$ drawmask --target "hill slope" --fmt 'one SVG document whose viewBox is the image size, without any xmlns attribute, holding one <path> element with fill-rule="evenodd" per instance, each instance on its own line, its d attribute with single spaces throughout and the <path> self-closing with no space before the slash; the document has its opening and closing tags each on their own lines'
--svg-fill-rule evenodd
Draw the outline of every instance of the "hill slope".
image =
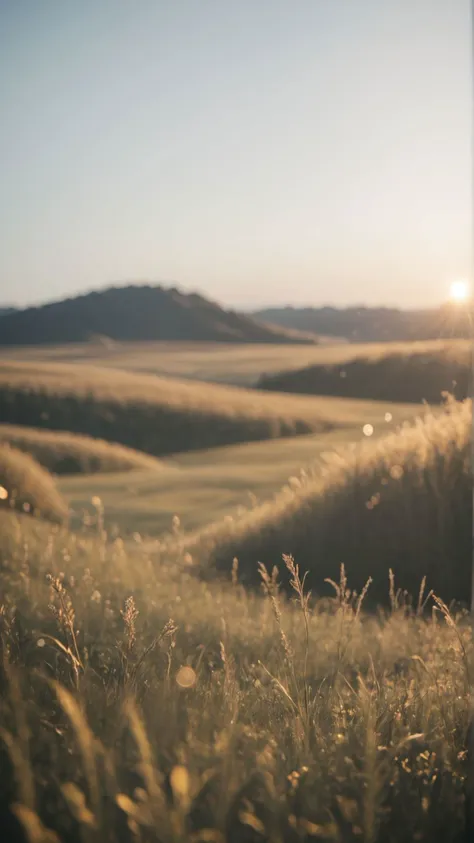
<svg viewBox="0 0 474 843">
<path fill-rule="evenodd" d="M 430 348 L 428 343 L 414 343 L 399 347 L 389 344 L 374 347 L 373 354 L 369 349 L 365 353 L 330 364 L 322 363 L 271 375 L 262 376 L 257 384 L 258 389 L 312 395 L 335 395 L 343 397 L 361 397 L 372 400 L 391 400 L 395 402 L 441 403 L 443 392 L 453 393 L 459 401 L 468 397 L 470 376 L 470 348 L 467 342 L 453 341 L 435 344 Z"/>
<path fill-rule="evenodd" d="M 306 396 L 289 396 L 233 387 L 138 374 L 79 364 L 25 363 L 1 361 L 0 366 L 0 417 L 3 422 L 79 433 L 122 444 L 156 456 L 241 442 L 262 440 L 349 427 L 364 411 L 368 402 Z"/>
<path fill-rule="evenodd" d="M 0 320 L 0 345 L 27 345 L 84 342 L 98 336 L 120 341 L 182 340 L 241 342 L 302 343 L 315 342 L 316 338 L 312 339 L 284 329 L 260 324 L 251 317 L 224 310 L 218 305 L 196 294 L 184 294 L 175 289 L 167 289 L 157 286 L 131 286 L 122 288 L 112 287 L 103 291 L 90 293 L 61 301 L 4 314 Z"/>
<path fill-rule="evenodd" d="M 19 425 L 0 424 L 0 447 L 6 444 L 18 450 L 31 455 L 41 465 L 53 474 L 62 475 L 86 474 L 88 476 L 95 473 L 122 472 L 132 469 L 147 469 L 156 470 L 162 468 L 162 464 L 151 456 L 115 443 L 62 431 L 53 431 Z"/>
<path fill-rule="evenodd" d="M 360 307 L 341 309 L 331 307 L 313 308 L 296 308 L 292 307 L 272 308 L 257 311 L 252 314 L 255 319 L 277 326 L 336 337 L 344 337 L 352 342 L 409 341 L 447 338 L 469 339 L 471 332 L 467 308 L 448 304 L 440 308 L 429 310 L 403 311 L 387 308 L 372 308 Z"/>
<path fill-rule="evenodd" d="M 53 478 L 33 457 L 4 443 L 0 443 L 0 509 L 14 509 L 30 513 L 34 515 L 40 515 L 46 519 L 59 523 L 66 520 L 68 513 L 67 505 L 58 491 Z"/>
<path fill-rule="evenodd" d="M 320 589 L 326 576 L 337 580 L 340 563 L 345 564 L 352 583 L 359 592 L 369 576 L 375 578 L 370 595 L 382 601 L 387 592 L 386 577 L 389 566 L 394 571 L 398 584 L 416 594 L 423 576 L 428 576 L 428 586 L 450 598 L 469 601 L 471 572 L 472 488 L 470 466 L 470 449 L 472 414 L 471 402 L 449 404 L 444 412 L 437 416 L 431 415 L 376 442 L 328 456 L 328 466 L 297 488 L 284 490 L 274 499 L 235 521 L 218 523 L 189 538 L 185 547 L 198 562 L 229 570 L 234 557 L 238 557 L 240 573 L 246 581 L 258 581 L 258 563 L 262 562 L 270 569 L 281 560 L 282 553 L 293 554 L 302 571 L 310 571 L 309 588 Z"/>
<path fill-rule="evenodd" d="M 304 476 L 314 472 L 320 464 L 321 454 L 365 439 L 364 426 L 370 423 L 373 429 L 372 440 L 398 428 L 406 420 L 414 419 L 420 409 L 415 406 L 362 402 L 358 418 L 354 412 L 351 425 L 326 432 L 183 452 L 159 461 L 160 469 L 152 472 L 143 470 L 93 475 L 77 474 L 59 478 L 59 488 L 74 513 L 74 524 L 80 527 L 84 511 L 91 511 L 91 498 L 96 495 L 102 500 L 106 528 L 118 529 L 122 538 L 139 532 L 144 540 L 156 539 L 171 530 L 174 516 L 180 519 L 180 532 L 188 533 L 203 528 L 228 516 L 239 519 L 244 512 L 273 497 L 287 483 L 291 484 L 304 470 Z"/>
</svg>

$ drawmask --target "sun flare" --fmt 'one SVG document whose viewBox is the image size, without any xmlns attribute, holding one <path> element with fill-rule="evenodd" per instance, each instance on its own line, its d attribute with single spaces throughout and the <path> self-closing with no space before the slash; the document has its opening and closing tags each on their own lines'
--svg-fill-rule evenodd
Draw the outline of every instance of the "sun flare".
<svg viewBox="0 0 474 843">
<path fill-rule="evenodd" d="M 450 290 L 450 297 L 451 301 L 458 303 L 466 302 L 469 298 L 470 292 L 470 287 L 468 281 L 464 280 L 457 280 L 451 283 Z"/>
</svg>

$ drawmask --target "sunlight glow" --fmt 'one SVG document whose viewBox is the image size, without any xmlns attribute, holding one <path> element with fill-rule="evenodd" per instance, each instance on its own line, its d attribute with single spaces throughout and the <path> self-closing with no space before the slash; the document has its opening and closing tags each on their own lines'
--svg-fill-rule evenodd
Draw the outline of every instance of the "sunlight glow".
<svg viewBox="0 0 474 843">
<path fill-rule="evenodd" d="M 458 303 L 463 303 L 467 301 L 470 293 L 470 289 L 468 281 L 464 280 L 458 280 L 453 282 L 450 287 L 450 297 L 451 301 Z"/>
</svg>

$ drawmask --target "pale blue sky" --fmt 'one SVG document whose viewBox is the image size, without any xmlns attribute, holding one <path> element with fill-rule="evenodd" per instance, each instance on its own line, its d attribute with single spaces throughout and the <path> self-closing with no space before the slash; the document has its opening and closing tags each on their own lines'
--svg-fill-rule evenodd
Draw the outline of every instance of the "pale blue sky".
<svg viewBox="0 0 474 843">
<path fill-rule="evenodd" d="M 471 84 L 469 0 L 125 0 L 0 0 L 0 301 L 23 304 L 44 301 L 129 280 L 162 282 L 199 290 L 227 305 L 246 308 L 263 304 L 392 304 L 411 307 L 439 304 L 453 278 L 471 275 Z"/>
</svg>

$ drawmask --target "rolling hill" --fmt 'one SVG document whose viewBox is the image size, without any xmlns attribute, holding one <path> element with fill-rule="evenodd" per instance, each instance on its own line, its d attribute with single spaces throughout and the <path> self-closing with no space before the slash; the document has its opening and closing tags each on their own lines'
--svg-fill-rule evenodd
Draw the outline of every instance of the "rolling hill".
<svg viewBox="0 0 474 843">
<path fill-rule="evenodd" d="M 66 521 L 68 514 L 68 508 L 57 488 L 54 480 L 50 473 L 43 467 L 29 454 L 11 447 L 7 444 L 0 442 L 0 509 L 12 511 L 14 510 L 38 516 L 59 523 Z"/>
<path fill-rule="evenodd" d="M 414 596 L 423 577 L 428 576 L 428 587 L 449 598 L 467 602 L 470 593 L 472 516 L 472 486 L 470 464 L 472 405 L 470 401 L 459 403 L 450 401 L 442 413 L 429 414 L 374 442 L 328 454 L 326 468 L 292 488 L 287 486 L 274 500 L 265 502 L 239 519 L 218 522 L 189 537 L 182 547 L 198 562 L 222 570 L 230 570 L 234 558 L 238 558 L 240 575 L 246 583 L 259 582 L 258 563 L 264 563 L 270 570 L 286 554 L 293 554 L 302 571 L 309 571 L 309 588 L 319 587 L 326 576 L 337 580 L 340 565 L 345 563 L 350 578 L 359 594 L 369 576 L 374 578 L 371 594 L 381 604 L 387 596 L 386 576 L 388 568 L 392 569 L 398 582 Z"/>
<path fill-rule="evenodd" d="M 420 342 L 401 344 L 390 343 L 370 346 L 348 345 L 348 356 L 333 363 L 323 361 L 305 367 L 262 376 L 257 384 L 258 389 L 290 393 L 316 395 L 331 395 L 345 397 L 362 397 L 371 400 L 421 403 L 425 401 L 431 404 L 441 403 L 443 392 L 449 392 L 462 401 L 468 396 L 470 381 L 470 349 L 468 341 L 456 341 L 434 343 Z M 359 349 L 361 353 L 354 355 L 354 348 Z"/>
<path fill-rule="evenodd" d="M 367 402 L 334 398 L 276 394 L 214 384 L 208 384 L 78 364 L 2 362 L 0 366 L 0 417 L 4 423 L 71 432 L 119 443 L 155 456 L 238 443 L 320 432 L 349 427 L 367 411 Z"/>
<path fill-rule="evenodd" d="M 158 460 L 146 454 L 115 443 L 70 433 L 66 431 L 46 430 L 19 425 L 0 424 L 0 447 L 7 445 L 32 456 L 36 461 L 50 472 L 57 475 L 67 475 L 84 474 L 89 477 L 94 473 L 126 472 L 132 469 L 149 469 L 153 471 L 160 470 L 163 466 Z"/>
<path fill-rule="evenodd" d="M 252 313 L 253 317 L 261 322 L 294 330 L 298 330 L 336 337 L 343 337 L 352 342 L 371 342 L 408 341 L 438 339 L 470 339 L 471 330 L 467 308 L 448 304 L 436 309 L 425 310 L 402 311 L 397 309 L 357 307 L 341 309 L 331 307 L 313 308 L 302 308 L 288 307 L 263 309 Z"/>
<path fill-rule="evenodd" d="M 151 550 L 156 539 L 161 543 L 172 528 L 174 516 L 179 517 L 179 530 L 184 534 L 205 528 L 209 523 L 231 518 L 240 518 L 245 512 L 274 497 L 287 484 L 293 485 L 295 478 L 316 474 L 324 464 L 322 455 L 346 447 L 349 443 L 366 441 L 365 426 L 371 424 L 371 442 L 417 417 L 421 411 L 421 407 L 373 402 L 351 402 L 350 423 L 325 432 L 181 452 L 157 461 L 160 470 L 149 471 L 142 468 L 120 473 L 114 472 L 93 474 L 80 473 L 64 475 L 58 479 L 58 487 L 73 512 L 73 527 L 81 528 L 84 511 L 91 513 L 91 497 L 98 496 L 103 503 L 105 528 L 118 533 L 125 540 L 137 533 Z M 345 399 L 333 403 L 335 419 L 338 406 L 344 413 Z"/>
<path fill-rule="evenodd" d="M 149 285 L 142 286 L 114 287 L 43 305 L 5 313 L 0 318 L 0 346 L 15 346 L 86 342 L 100 336 L 106 341 L 150 341 L 154 340 L 189 341 L 213 341 L 239 343 L 315 343 L 317 338 L 275 326 L 259 324 L 253 317 L 229 311 L 197 294 L 185 294 L 175 289 Z"/>
</svg>

